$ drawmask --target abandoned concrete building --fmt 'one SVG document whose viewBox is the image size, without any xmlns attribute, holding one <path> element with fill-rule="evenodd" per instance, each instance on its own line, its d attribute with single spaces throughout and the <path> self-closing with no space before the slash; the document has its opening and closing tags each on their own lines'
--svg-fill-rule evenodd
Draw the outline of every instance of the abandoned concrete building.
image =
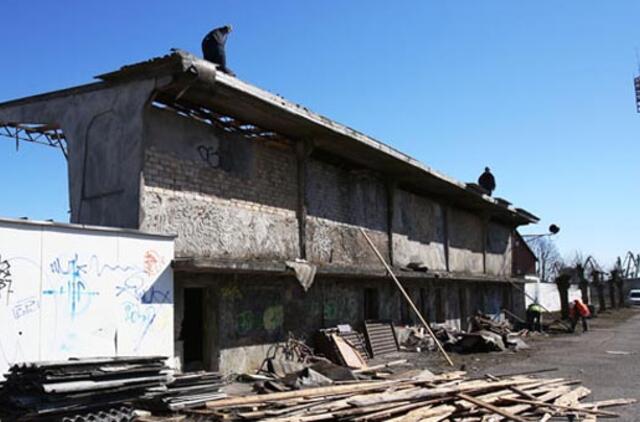
<svg viewBox="0 0 640 422">
<path fill-rule="evenodd" d="M 216 70 L 215 65 L 181 51 L 100 75 L 95 83 L 0 104 L 0 125 L 25 136 L 41 136 L 64 147 L 68 162 L 71 222 L 142 230 L 151 233 L 176 235 L 174 267 L 175 352 L 184 366 L 227 371 L 258 367 L 270 345 L 292 334 L 308 337 L 317 329 L 347 322 L 357 328 L 366 319 L 382 319 L 409 324 L 415 320 L 359 230 L 363 228 L 402 280 L 416 304 L 432 322 L 465 325 L 466 317 L 477 310 L 495 314 L 505 307 L 516 313 L 524 312 L 524 296 L 516 285 L 524 280 L 513 273 L 513 240 L 516 227 L 537 222 L 538 218 L 502 199 L 486 195 L 477 186 L 453 180 L 384 144 L 300 106 Z M 316 275 L 302 284 L 291 265 L 306 262 Z"/>
</svg>

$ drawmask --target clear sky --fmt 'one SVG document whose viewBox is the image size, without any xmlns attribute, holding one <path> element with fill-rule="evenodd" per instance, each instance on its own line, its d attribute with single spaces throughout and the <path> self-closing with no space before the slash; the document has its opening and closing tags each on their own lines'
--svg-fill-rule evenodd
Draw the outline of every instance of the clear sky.
<svg viewBox="0 0 640 422">
<path fill-rule="evenodd" d="M 242 79 L 279 94 L 362 131 L 409 154 L 440 171 L 465 182 L 475 180 L 486 164 L 493 169 L 498 185 L 495 194 L 542 217 L 541 224 L 521 230 L 529 233 L 544 232 L 551 222 L 562 226 L 556 242 L 565 256 L 576 250 L 595 255 L 606 267 L 627 250 L 640 252 L 640 198 L 638 184 L 640 177 L 640 116 L 635 111 L 632 79 L 637 70 L 636 50 L 640 45 L 640 1 L 542 0 L 531 1 L 495 0 L 426 0 L 404 1 L 373 0 L 273 1 L 169 1 L 161 0 L 59 1 L 3 0 L 0 30 L 0 101 L 90 82 L 91 77 L 129 63 L 165 54 L 174 46 L 200 54 L 200 39 L 214 26 L 231 22 L 235 30 L 227 44 L 228 64 Z M 0 139 L 1 216 L 68 220 L 66 168 L 61 154 L 52 148 L 24 145 L 17 153 L 13 142 Z"/>
</svg>

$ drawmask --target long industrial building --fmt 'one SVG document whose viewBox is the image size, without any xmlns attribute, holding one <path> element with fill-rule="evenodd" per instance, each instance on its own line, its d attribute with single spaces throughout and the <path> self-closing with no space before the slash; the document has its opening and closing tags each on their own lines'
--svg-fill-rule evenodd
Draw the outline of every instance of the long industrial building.
<svg viewBox="0 0 640 422">
<path fill-rule="evenodd" d="M 174 284 L 174 350 L 183 368 L 218 369 L 226 373 L 258 367 L 270 346 L 292 334 L 309 338 L 316 329 L 347 323 L 357 328 L 366 320 L 391 320 L 397 323 L 411 323 L 414 318 L 361 232 L 363 228 L 406 286 L 415 303 L 432 322 L 462 326 L 475 310 L 496 314 L 504 307 L 516 313 L 524 312 L 523 275 L 514 270 L 516 227 L 537 222 L 538 218 L 500 198 L 493 198 L 476 185 L 459 182 L 372 138 L 282 98 L 216 70 L 215 65 L 184 52 L 176 52 L 98 76 L 94 83 L 0 104 L 0 127 L 19 138 L 45 140 L 64 149 L 68 162 L 71 222 L 140 230 L 149 233 L 175 235 Z"/>
</svg>

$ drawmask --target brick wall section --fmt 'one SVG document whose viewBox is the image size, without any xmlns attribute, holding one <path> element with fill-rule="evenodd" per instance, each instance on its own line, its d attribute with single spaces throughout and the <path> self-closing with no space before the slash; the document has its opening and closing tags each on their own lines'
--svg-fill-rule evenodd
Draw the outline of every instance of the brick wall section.
<svg viewBox="0 0 640 422">
<path fill-rule="evenodd" d="M 140 223 L 142 230 L 177 234 L 176 256 L 194 256 L 233 259 L 270 259 L 279 260 L 292 259 L 299 256 L 298 227 L 296 216 L 297 195 L 296 158 L 290 144 L 268 144 L 264 141 L 251 141 L 237 134 L 227 132 L 164 110 L 150 109 L 147 114 Z"/>
<path fill-rule="evenodd" d="M 382 254 L 388 258 L 389 251 L 387 229 L 387 191 L 379 175 L 368 171 L 347 169 L 312 158 L 309 163 L 307 192 L 308 214 L 306 235 L 308 258 L 311 262 L 347 266 L 376 267 L 381 265 L 358 228 L 363 227 Z"/>
<path fill-rule="evenodd" d="M 215 198 L 249 206 L 260 205 L 260 209 L 267 211 L 271 208 L 276 208 L 276 212 L 282 209 L 295 210 L 297 198 L 297 188 L 295 176 L 296 167 L 295 158 L 290 151 L 282 151 L 274 148 L 262 147 L 255 147 L 255 166 L 250 177 L 245 177 L 220 169 L 212 168 L 200 160 L 185 159 L 174 153 L 163 152 L 153 146 L 146 150 L 144 167 L 145 185 L 149 187 L 156 187 L 195 194 L 204 199 Z"/>
</svg>

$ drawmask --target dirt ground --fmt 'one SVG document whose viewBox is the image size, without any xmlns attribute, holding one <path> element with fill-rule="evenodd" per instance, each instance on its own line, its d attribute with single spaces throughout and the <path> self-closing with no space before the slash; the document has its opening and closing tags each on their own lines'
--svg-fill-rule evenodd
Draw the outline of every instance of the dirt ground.
<svg viewBox="0 0 640 422">
<path fill-rule="evenodd" d="M 640 365 L 638 361 L 640 354 L 640 308 L 628 308 L 604 313 L 590 320 L 589 332 L 583 333 L 579 324 L 575 334 L 560 333 L 524 337 L 531 349 L 515 352 L 500 352 L 466 355 L 450 354 L 456 366 L 451 369 L 436 352 L 418 353 L 402 353 L 393 358 L 408 358 L 413 364 L 437 372 L 463 368 L 470 375 L 483 375 L 487 373 L 497 375 L 551 368 L 558 369 L 539 376 L 580 379 L 586 387 L 592 390 L 592 394 L 585 400 L 600 400 L 618 398 L 635 398 L 640 400 Z M 616 421 L 640 421 L 640 403 L 633 405 L 610 409 L 622 415 Z"/>
</svg>

